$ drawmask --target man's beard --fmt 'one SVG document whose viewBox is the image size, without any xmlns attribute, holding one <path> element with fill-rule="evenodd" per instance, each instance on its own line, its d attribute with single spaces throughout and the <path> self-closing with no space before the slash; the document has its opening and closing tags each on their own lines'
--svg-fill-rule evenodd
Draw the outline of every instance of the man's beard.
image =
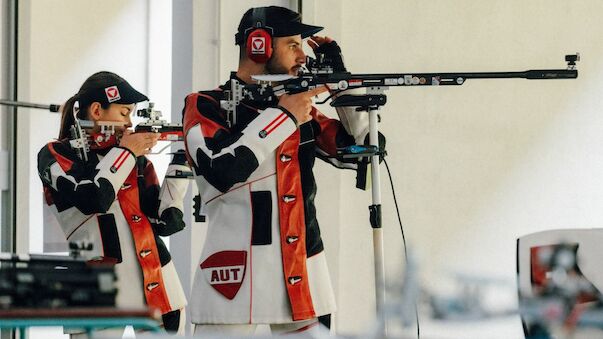
<svg viewBox="0 0 603 339">
<path fill-rule="evenodd" d="M 271 57 L 267 62 L 265 67 L 267 75 L 268 74 L 289 74 L 294 73 L 291 75 L 296 75 L 298 74 L 300 69 L 301 69 L 301 65 L 297 65 L 292 69 L 288 69 L 283 66 L 278 60 L 277 58 L 273 57 Z"/>
</svg>

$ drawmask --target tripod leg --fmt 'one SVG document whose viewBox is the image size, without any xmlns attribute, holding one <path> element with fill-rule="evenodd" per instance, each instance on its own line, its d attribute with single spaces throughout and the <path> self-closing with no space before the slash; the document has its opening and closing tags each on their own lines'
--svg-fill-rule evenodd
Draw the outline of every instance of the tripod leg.
<svg viewBox="0 0 603 339">
<path fill-rule="evenodd" d="M 371 157 L 371 180 L 372 200 L 373 204 L 369 207 L 370 213 L 370 220 L 373 231 L 374 261 L 375 269 L 375 284 L 377 312 L 378 316 L 383 314 L 385 299 L 385 274 L 384 261 L 383 238 L 381 219 L 381 199 L 379 161 L 380 154 Z M 377 110 L 369 110 L 369 136 L 370 144 L 379 147 L 378 134 L 378 117 Z M 385 323 L 384 324 L 383 333 L 386 334 Z"/>
</svg>

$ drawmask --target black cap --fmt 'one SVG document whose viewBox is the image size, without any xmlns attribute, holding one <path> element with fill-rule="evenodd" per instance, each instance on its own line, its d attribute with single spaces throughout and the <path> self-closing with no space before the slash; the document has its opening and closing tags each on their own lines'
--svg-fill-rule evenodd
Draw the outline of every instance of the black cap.
<svg viewBox="0 0 603 339">
<path fill-rule="evenodd" d="M 121 104 L 131 104 L 144 101 L 148 101 L 148 97 L 134 89 L 127 81 L 121 79 L 112 84 L 108 84 L 100 88 L 90 89 L 78 94 L 78 99 L 80 102 L 80 107 L 84 107 L 93 102 L 98 102 L 105 106 L 112 103 Z"/>
<path fill-rule="evenodd" d="M 243 16 L 238 27 L 238 31 L 235 37 L 235 43 L 239 45 L 243 44 L 246 38 L 246 34 L 253 29 L 257 27 L 259 21 L 261 26 L 271 31 L 272 37 L 281 37 L 292 36 L 300 34 L 303 39 L 311 36 L 321 31 L 324 27 L 304 24 L 301 21 L 301 15 L 298 13 L 283 7 L 273 6 L 249 9 Z"/>
</svg>

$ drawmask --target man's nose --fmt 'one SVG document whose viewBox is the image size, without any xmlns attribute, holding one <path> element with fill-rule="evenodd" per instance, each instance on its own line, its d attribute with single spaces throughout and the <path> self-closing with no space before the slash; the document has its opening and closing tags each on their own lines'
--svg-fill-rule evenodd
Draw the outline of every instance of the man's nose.
<svg viewBox="0 0 603 339">
<path fill-rule="evenodd" d="M 299 51 L 296 57 L 296 62 L 301 63 L 299 64 L 304 64 L 306 61 L 306 56 L 303 50 L 303 49 L 300 48 L 298 51 Z"/>
</svg>

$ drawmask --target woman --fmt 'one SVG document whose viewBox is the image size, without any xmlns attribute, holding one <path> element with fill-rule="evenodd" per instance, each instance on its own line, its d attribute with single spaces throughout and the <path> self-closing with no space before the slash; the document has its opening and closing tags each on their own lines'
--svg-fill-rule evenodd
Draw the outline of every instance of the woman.
<svg viewBox="0 0 603 339">
<path fill-rule="evenodd" d="M 152 164 L 145 156 L 156 143 L 159 137 L 158 133 L 134 133 L 128 129 L 131 125 L 130 116 L 138 102 L 147 101 L 147 97 L 134 89 L 122 78 L 112 72 L 98 72 L 87 79 L 76 94 L 66 102 L 63 108 L 59 139 L 44 146 L 38 155 L 38 170 L 44 186 L 46 202 L 56 215 L 69 242 L 88 242 L 93 244 L 92 250 L 82 254 L 86 259 L 96 262 L 114 263 L 118 280 L 116 302 L 118 307 L 139 308 L 145 305 L 161 311 L 165 330 L 183 333 L 185 318 L 184 308 L 186 301 L 179 279 L 167 249 L 159 236 L 168 236 L 184 228 L 182 200 L 187 188 L 187 180 L 166 178 L 161 188 Z M 85 150 L 73 134 L 72 126 L 90 126 L 86 131 L 89 149 Z M 168 168 L 168 175 L 178 170 L 187 172 L 184 156 L 176 155 Z"/>
</svg>

